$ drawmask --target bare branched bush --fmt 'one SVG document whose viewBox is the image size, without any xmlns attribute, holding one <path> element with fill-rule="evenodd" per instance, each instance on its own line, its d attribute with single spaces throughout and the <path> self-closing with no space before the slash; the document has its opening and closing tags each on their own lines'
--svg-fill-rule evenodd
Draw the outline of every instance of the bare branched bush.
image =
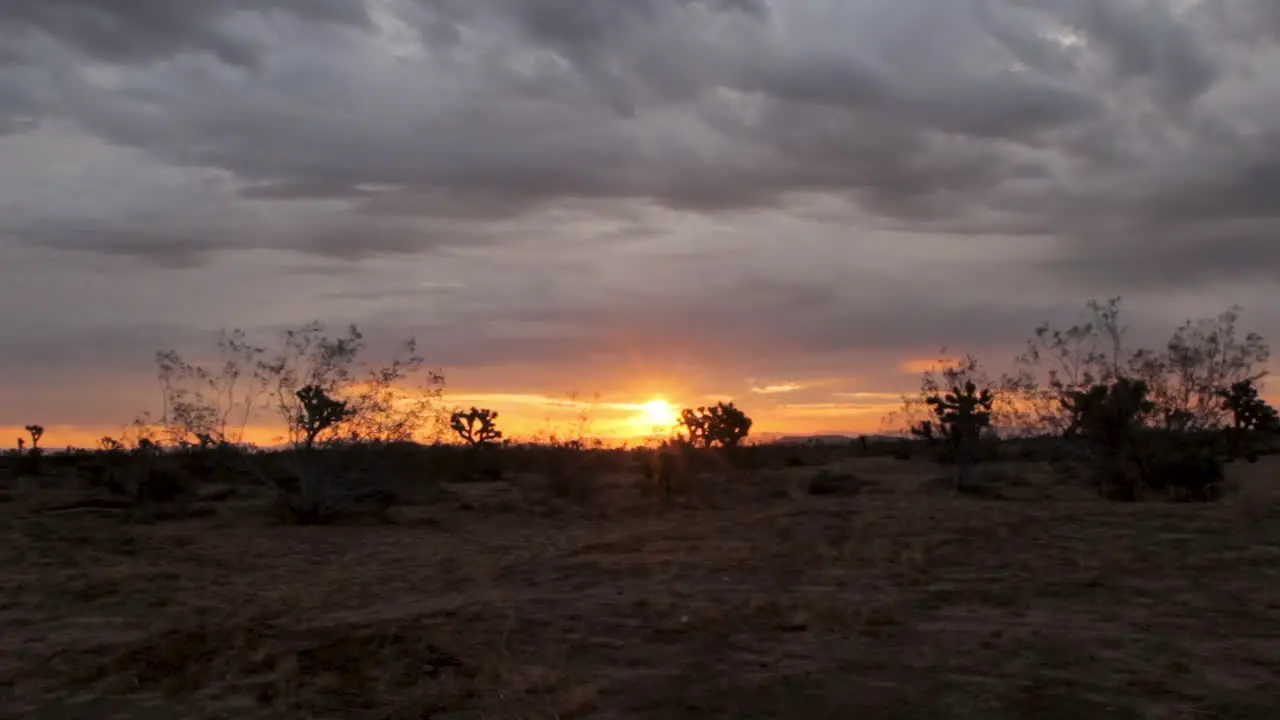
<svg viewBox="0 0 1280 720">
<path fill-rule="evenodd" d="M 301 421 L 308 416 L 300 392 L 309 387 L 336 402 L 345 403 L 345 412 L 340 421 L 330 424 L 314 438 L 314 442 L 394 442 L 415 440 L 429 425 L 437 433 L 440 419 L 438 403 L 443 391 L 443 374 L 427 366 L 413 338 L 404 342 L 388 365 L 371 368 L 361 357 L 365 347 L 364 337 L 353 324 L 340 336 L 330 338 L 323 323 L 315 322 L 298 329 L 286 331 L 282 339 L 282 349 L 271 358 L 259 363 L 257 372 L 270 392 L 275 410 L 288 429 L 289 441 L 296 445 L 305 440 L 307 432 Z"/>
<path fill-rule="evenodd" d="M 175 350 L 158 351 L 155 357 L 157 376 L 161 387 L 162 403 L 159 424 L 169 444 L 181 447 L 197 444 L 208 444 L 210 439 L 234 443 L 242 443 L 245 429 L 267 388 L 265 380 L 257 371 L 265 350 L 248 342 L 242 330 L 221 331 L 215 344 L 217 357 L 212 368 L 188 362 Z"/>
<path fill-rule="evenodd" d="M 187 361 L 173 350 L 156 354 L 164 402 L 160 425 L 171 444 L 181 448 L 232 450 L 237 467 L 276 490 L 289 518 L 300 523 L 330 522 L 346 507 L 386 495 L 370 483 L 369 454 L 353 451 L 355 446 L 413 441 L 428 429 L 437 436 L 441 425 L 438 404 L 443 388 L 443 375 L 426 366 L 412 338 L 404 343 L 387 366 L 372 366 L 363 360 L 364 337 L 354 325 L 338 336 L 330 336 L 320 322 L 285 332 L 275 353 L 249 343 L 241 331 L 224 332 L 217 343 L 221 364 L 213 370 Z M 283 422 L 293 458 L 292 482 L 259 467 L 244 440 L 244 429 L 254 416 L 274 414 Z"/>
<path fill-rule="evenodd" d="M 1233 307 L 1215 317 L 1186 321 L 1175 330 L 1163 352 L 1137 351 L 1130 360 L 1131 373 L 1147 382 L 1151 389 L 1151 397 L 1160 410 L 1160 419 L 1165 429 L 1179 431 L 1203 431 L 1222 429 L 1230 413 L 1223 396 L 1236 382 L 1256 382 L 1266 374 L 1262 371 L 1270 357 L 1270 348 L 1261 336 L 1251 332 L 1241 336 L 1238 327 L 1240 308 Z"/>
</svg>

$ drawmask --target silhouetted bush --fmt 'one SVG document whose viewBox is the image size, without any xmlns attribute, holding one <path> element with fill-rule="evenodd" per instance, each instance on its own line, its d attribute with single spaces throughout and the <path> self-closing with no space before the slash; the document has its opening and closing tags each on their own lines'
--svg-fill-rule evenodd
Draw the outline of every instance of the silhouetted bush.
<svg viewBox="0 0 1280 720">
<path fill-rule="evenodd" d="M 1138 463 L 1144 488 L 1162 492 L 1174 500 L 1206 502 L 1218 499 L 1225 493 L 1224 448 L 1212 436 L 1182 432 L 1158 431 L 1144 435 L 1139 441 Z"/>
<path fill-rule="evenodd" d="M 1146 427 L 1146 421 L 1159 407 L 1149 399 L 1148 385 L 1143 381 L 1120 377 L 1111 383 L 1095 385 L 1087 390 L 1069 392 L 1065 405 L 1071 414 L 1070 433 L 1094 447 L 1093 469 L 1100 494 L 1110 500 L 1135 501 L 1142 499 L 1152 490 L 1181 500 L 1208 501 L 1221 497 L 1223 491 L 1225 446 L 1216 433 Z"/>
</svg>

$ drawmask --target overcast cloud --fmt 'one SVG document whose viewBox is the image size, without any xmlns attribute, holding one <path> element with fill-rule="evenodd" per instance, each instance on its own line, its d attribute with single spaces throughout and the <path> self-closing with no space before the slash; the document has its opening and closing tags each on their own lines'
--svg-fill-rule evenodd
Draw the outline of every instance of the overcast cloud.
<svg viewBox="0 0 1280 720">
<path fill-rule="evenodd" d="M 750 393 L 750 388 L 843 378 L 809 401 L 902 388 L 900 361 L 948 345 L 1007 357 L 1042 319 L 1069 319 L 1088 297 L 1124 295 L 1135 321 L 1162 331 L 1181 319 L 1242 302 L 1250 327 L 1280 336 L 1280 85 L 1280 13 L 1274 0 L 356 0 L 0 0 L 0 301 L 8 310 L 0 324 L 0 423 L 115 423 L 104 403 L 78 405 L 70 388 L 105 382 L 144 388 L 156 347 L 187 347 L 221 326 L 274 327 L 320 318 L 422 337 L 433 358 L 473 390 L 546 392 L 624 389 L 632 376 L 679 378 L 681 393 Z"/>
</svg>

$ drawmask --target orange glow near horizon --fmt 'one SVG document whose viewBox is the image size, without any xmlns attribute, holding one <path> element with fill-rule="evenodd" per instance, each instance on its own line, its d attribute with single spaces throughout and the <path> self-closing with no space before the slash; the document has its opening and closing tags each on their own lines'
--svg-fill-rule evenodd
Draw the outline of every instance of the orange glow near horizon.
<svg viewBox="0 0 1280 720">
<path fill-rule="evenodd" d="M 539 395 L 502 394 L 446 397 L 446 407 L 482 407 L 499 411 L 498 425 L 506 437 L 516 442 L 583 438 L 600 440 L 608 444 L 641 444 L 672 436 L 676 431 L 681 404 L 657 396 L 640 402 L 592 401 L 575 401 Z M 766 437 L 778 434 L 813 434 L 878 432 L 880 413 L 841 404 L 828 405 L 785 405 L 762 407 L 742 406 L 755 421 L 753 436 Z M 122 438 L 123 426 L 47 424 L 41 446 L 54 451 L 69 447 L 95 449 L 103 437 Z M 277 445 L 285 441 L 285 427 L 263 424 L 245 428 L 242 441 L 261 447 Z M 0 447 L 16 447 L 17 437 L 28 437 L 22 426 L 0 426 Z M 447 429 L 440 439 L 447 442 L 454 439 Z"/>
<path fill-rule="evenodd" d="M 601 440 L 609 444 L 650 442 L 675 433 L 680 408 L 706 403 L 658 393 L 658 387 L 645 387 L 647 399 L 562 397 L 533 393 L 462 393 L 445 395 L 442 408 L 478 406 L 499 411 L 498 426 L 513 442 L 582 438 Z M 883 432 L 883 418 L 901 409 L 900 394 L 867 391 L 852 393 L 834 392 L 821 397 L 792 402 L 775 402 L 747 396 L 738 403 L 754 420 L 752 437 L 762 439 L 784 435 L 862 434 Z M 53 451 L 68 447 L 97 448 L 104 435 L 117 439 L 128 432 L 128 425 L 44 423 L 46 431 L 40 445 Z M 272 446 L 285 442 L 285 428 L 265 417 L 244 429 L 243 441 L 259 446 Z M 18 437 L 29 443 L 29 437 L 22 425 L 0 425 L 0 448 L 16 448 Z M 1280 395 L 1268 394 L 1263 397 L 1274 406 L 1280 405 Z M 453 440 L 446 430 L 440 440 Z"/>
</svg>

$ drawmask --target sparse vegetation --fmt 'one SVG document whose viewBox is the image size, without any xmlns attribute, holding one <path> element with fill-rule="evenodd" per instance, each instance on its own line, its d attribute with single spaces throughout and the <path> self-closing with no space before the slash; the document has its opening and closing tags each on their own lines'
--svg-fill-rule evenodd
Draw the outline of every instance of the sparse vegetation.
<svg viewBox="0 0 1280 720">
<path fill-rule="evenodd" d="M 1065 706 L 1087 709 L 1132 705 L 1133 685 L 1108 679 L 1137 672 L 1164 703 L 1175 686 L 1188 707 L 1234 708 L 1263 661 L 1274 593 L 1265 580 L 1280 501 L 1268 481 L 1280 427 L 1260 388 L 1267 344 L 1236 329 L 1236 311 L 1179 326 L 1162 352 L 1128 349 L 1119 299 L 1088 305 L 1089 321 L 1063 330 L 1042 327 L 1009 373 L 994 377 L 973 357 L 940 361 L 895 419 L 904 437 L 747 444 L 754 422 L 732 402 L 681 410 L 678 434 L 638 447 L 606 447 L 590 437 L 590 403 L 565 403 L 579 415 L 568 434 L 518 443 L 498 429 L 498 412 L 476 407 L 442 410 L 443 376 L 426 367 L 410 342 L 383 368 L 366 362 L 364 338 L 355 327 L 333 336 L 316 323 L 258 345 L 236 330 L 219 337 L 216 362 L 200 366 L 171 351 L 156 355 L 163 406 L 87 452 L 49 453 L 38 484 L 0 489 L 14 577 L 7 607 L 23 619 L 20 641 L 60 647 L 53 662 L 0 654 L 16 670 L 5 701 L 94 684 L 128 696 L 164 689 L 176 703 L 202 693 L 245 701 L 243 716 L 343 710 L 352 687 L 383 717 L 418 717 L 448 710 L 528 717 L 530 696 L 543 716 L 588 716 L 623 696 L 646 708 L 676 652 L 716 666 L 722 685 L 746 696 L 763 682 L 794 683 L 790 642 L 835 667 L 852 661 L 836 638 L 855 639 L 862 690 L 922 716 L 940 715 L 913 687 L 976 661 L 973 677 L 1022 652 L 1010 676 L 1044 694 L 1063 685 L 1063 648 L 1097 666 L 1096 680 L 1044 704 L 989 678 L 973 695 L 1031 717 Z M 1133 633 L 1165 623 L 1208 648 L 1230 633 L 1233 653 L 1213 659 L 1230 692 L 1194 672 L 1183 647 L 1099 645 L 1089 638 Z M 135 640 L 65 638 L 63 613 L 127 617 Z M 660 712 L 746 715 L 751 708 L 720 693 L 696 691 Z M 1124 506 L 1096 499 L 1216 501 L 1241 486 L 1247 497 L 1188 510 L 1152 503 Z M 254 447 L 247 429 L 266 416 L 284 428 L 278 447 Z M 923 655 L 907 653 L 922 627 L 949 640 Z M 271 528 L 270 518 L 292 526 L 394 521 L 391 528 Z M 1232 592 L 1229 608 L 1191 589 L 1207 583 Z M 29 430 L 16 461 L 37 457 L 42 433 Z M 56 581 L 61 594 L 56 612 L 36 601 Z M 575 663 L 545 654 L 572 639 Z M 1031 604 L 1037 612 L 1010 625 L 1010 610 Z M 1150 604 L 1155 591 L 1179 602 Z M 592 661 L 617 675 L 591 675 Z M 1146 608 L 1121 618 L 1114 607 Z M 936 463 L 951 474 L 935 483 Z"/>
<path fill-rule="evenodd" d="M 303 525 L 333 522 L 349 508 L 364 508 L 372 500 L 386 502 L 387 493 L 366 483 L 377 458 L 365 450 L 418 439 L 425 432 L 438 432 L 443 375 L 427 367 L 412 338 L 403 343 L 389 364 L 377 368 L 362 361 L 366 348 L 363 334 L 354 325 L 333 336 L 318 322 L 282 333 L 275 351 L 251 343 L 240 329 L 222 333 L 216 346 L 222 364 L 212 369 L 190 363 L 174 350 L 157 353 L 156 362 L 164 402 L 159 424 L 172 447 L 187 451 L 218 451 L 218 463 L 255 478 L 276 491 L 280 517 Z M 244 440 L 244 431 L 252 416 L 272 411 L 284 425 L 291 461 L 286 468 L 268 470 Z M 154 442 L 140 429 L 138 444 Z"/>
<path fill-rule="evenodd" d="M 1256 447 L 1270 447 L 1277 430 L 1273 411 L 1260 397 L 1257 386 L 1269 356 L 1269 346 L 1259 335 L 1239 332 L 1237 307 L 1210 318 L 1186 322 L 1176 328 L 1163 350 L 1128 349 L 1120 298 L 1088 302 L 1086 321 L 1061 330 L 1041 325 L 1010 373 L 989 380 L 972 357 L 924 373 L 920 395 L 908 397 L 893 421 L 906 426 L 913 437 L 938 449 L 938 459 L 955 467 L 959 488 L 974 459 L 994 454 L 975 450 L 956 456 L 957 436 L 943 418 L 969 423 L 958 435 L 971 450 L 1012 441 L 1023 453 L 1034 452 L 1056 464 L 1064 477 L 1086 478 L 1106 498 L 1131 501 L 1152 496 L 1200 500 L 1217 499 L 1224 490 L 1223 464 L 1238 457 L 1256 458 Z"/>
</svg>

